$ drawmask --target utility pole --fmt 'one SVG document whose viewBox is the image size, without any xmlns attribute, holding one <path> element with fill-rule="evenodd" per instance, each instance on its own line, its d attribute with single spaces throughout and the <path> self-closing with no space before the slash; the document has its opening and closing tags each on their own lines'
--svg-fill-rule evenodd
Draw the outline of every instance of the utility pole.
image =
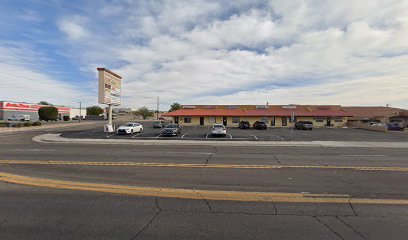
<svg viewBox="0 0 408 240">
<path fill-rule="evenodd" d="M 160 100 L 158 96 L 157 98 L 157 104 L 156 115 L 157 121 L 159 118 L 159 102 Z"/>
<path fill-rule="evenodd" d="M 79 102 L 80 108 L 79 114 L 80 112 L 79 117 L 79 122 L 81 122 L 82 113 L 81 112 L 82 109 L 81 102 Z"/>
</svg>

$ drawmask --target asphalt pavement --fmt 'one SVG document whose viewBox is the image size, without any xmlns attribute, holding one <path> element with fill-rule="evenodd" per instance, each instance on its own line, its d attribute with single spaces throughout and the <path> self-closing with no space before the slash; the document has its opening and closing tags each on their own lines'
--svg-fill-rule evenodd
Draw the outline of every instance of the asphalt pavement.
<svg viewBox="0 0 408 240">
<path fill-rule="evenodd" d="M 213 140 L 224 141 L 354 141 L 377 142 L 408 142 L 408 133 L 399 131 L 379 132 L 368 130 L 352 128 L 328 128 L 324 127 L 311 130 L 299 130 L 288 128 L 275 128 L 271 127 L 266 130 L 250 129 L 240 129 L 236 127 L 227 127 L 227 136 L 212 136 L 209 126 L 185 126 L 181 128 L 181 133 L 177 136 L 162 136 L 162 128 L 153 128 L 153 121 L 142 121 L 143 128 L 143 132 L 126 135 L 121 135 L 114 133 L 105 133 L 98 127 L 91 128 L 86 131 L 80 131 L 82 130 L 64 132 L 62 136 L 68 138 L 81 138 L 104 139 L 124 139 L 163 140 L 188 140 L 209 141 Z M 117 127 L 125 122 L 116 122 Z"/>
<path fill-rule="evenodd" d="M 46 133 L 61 133 L 74 138 L 81 134 L 86 136 L 107 135 L 101 131 L 103 122 L 63 129 L 50 129 L 0 134 L 0 239 L 334 239 L 405 239 L 408 234 L 408 176 L 408 149 L 372 148 L 355 148 L 231 146 L 215 146 L 140 145 L 52 144 L 33 142 L 32 137 Z M 321 139 L 324 135 L 329 139 L 344 136 L 343 140 L 372 139 L 375 134 L 369 131 L 354 129 L 317 129 L 303 133 Z M 403 133 L 389 133 L 374 139 L 405 141 Z M 259 132 L 275 133 L 284 138 L 286 129 L 273 129 Z M 231 130 L 232 137 L 239 136 Z"/>
</svg>

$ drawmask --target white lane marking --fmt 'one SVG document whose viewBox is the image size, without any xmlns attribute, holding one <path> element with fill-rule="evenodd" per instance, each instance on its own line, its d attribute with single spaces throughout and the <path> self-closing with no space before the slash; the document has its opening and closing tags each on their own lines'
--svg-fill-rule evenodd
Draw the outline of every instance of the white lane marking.
<svg viewBox="0 0 408 240">
<path fill-rule="evenodd" d="M 209 134 L 208 132 L 205 138 L 207 139 Z"/>
<path fill-rule="evenodd" d="M 183 137 L 189 133 L 184 133 L 186 134 L 183 134 L 181 138 L 185 138 Z"/>
<path fill-rule="evenodd" d="M 230 138 L 231 139 L 232 139 L 232 135 L 228 133 L 228 134 Z"/>
<path fill-rule="evenodd" d="M 11 149 L 11 151 L 24 152 L 28 151 L 35 152 L 51 152 L 56 150 L 48 149 Z"/>
<path fill-rule="evenodd" d="M 163 135 L 161 134 L 160 134 L 154 138 L 158 138 Z"/>
<path fill-rule="evenodd" d="M 164 152 L 167 154 L 190 154 L 205 155 L 210 155 L 214 153 L 209 152 Z"/>
<path fill-rule="evenodd" d="M 367 154 L 368 155 L 360 154 L 345 154 L 340 156 L 344 156 L 357 157 L 363 156 L 374 157 L 386 156 L 384 155 L 374 155 L 376 154 L 371 155 Z"/>
<path fill-rule="evenodd" d="M 257 141 L 258 138 L 254 135 L 249 135 L 255 138 Z"/>
<path fill-rule="evenodd" d="M 275 136 L 281 140 L 286 140 L 284 138 L 280 136 Z"/>
<path fill-rule="evenodd" d="M 114 133 L 112 134 L 106 134 L 107 139 L 108 138 L 116 134 Z"/>
<path fill-rule="evenodd" d="M 134 135 L 131 137 L 134 138 L 142 134 L 143 133 L 138 133 Z"/>
</svg>

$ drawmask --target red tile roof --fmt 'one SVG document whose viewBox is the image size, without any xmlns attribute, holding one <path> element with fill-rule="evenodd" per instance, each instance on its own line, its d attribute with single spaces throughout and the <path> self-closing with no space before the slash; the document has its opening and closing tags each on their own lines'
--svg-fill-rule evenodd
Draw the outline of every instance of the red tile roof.
<svg viewBox="0 0 408 240">
<path fill-rule="evenodd" d="M 346 111 L 352 113 L 355 117 L 372 118 L 377 118 L 395 116 L 408 116 L 408 110 L 396 108 L 388 107 L 383 107 L 379 106 L 381 107 L 341 107 Z"/>
<path fill-rule="evenodd" d="M 242 117 L 245 116 L 249 117 L 251 116 L 255 117 L 282 116 L 291 116 L 291 113 L 294 112 L 295 116 L 326 117 L 344 117 L 353 116 L 353 114 L 340 110 L 335 109 L 335 110 L 330 109 L 326 110 L 309 110 L 305 108 L 303 109 L 276 109 L 259 109 L 255 110 L 235 109 L 182 109 L 167 113 L 162 115 L 169 117 L 178 116 L 226 116 L 238 116 Z"/>
<path fill-rule="evenodd" d="M 167 117 L 174 116 L 244 116 L 244 111 L 240 109 L 231 109 L 233 110 L 225 109 L 181 109 L 162 115 Z"/>
</svg>

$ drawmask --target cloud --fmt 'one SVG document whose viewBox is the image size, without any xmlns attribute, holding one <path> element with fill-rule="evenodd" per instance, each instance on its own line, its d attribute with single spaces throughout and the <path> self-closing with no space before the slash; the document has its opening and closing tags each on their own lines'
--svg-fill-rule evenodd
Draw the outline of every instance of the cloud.
<svg viewBox="0 0 408 240">
<path fill-rule="evenodd" d="M 67 35 L 69 39 L 74 40 L 78 40 L 89 36 L 89 34 L 87 30 L 83 27 L 84 21 L 85 21 L 83 17 L 73 16 L 72 17 L 63 19 L 58 22 L 58 26 L 61 31 Z"/>
<path fill-rule="evenodd" d="M 95 78 L 89 82 L 89 86 L 96 86 L 96 67 L 106 67 L 123 75 L 123 106 L 135 107 L 146 105 L 153 109 L 158 95 L 165 110 L 172 102 L 189 103 L 247 103 L 297 103 L 363 105 L 388 103 L 408 108 L 407 93 L 408 35 L 408 2 L 404 1 L 317 1 L 313 0 L 299 1 L 276 0 L 272 1 L 195 1 L 118 1 L 112 6 L 112 1 L 101 1 L 96 9 L 92 4 L 84 4 L 78 8 L 61 10 L 56 17 L 58 29 L 63 33 L 58 49 L 79 66 L 78 73 Z"/>
<path fill-rule="evenodd" d="M 30 22 L 42 22 L 43 20 L 39 12 L 33 10 L 27 9 L 25 9 L 23 14 L 19 15 L 21 16 L 19 17 L 25 21 Z"/>
<path fill-rule="evenodd" d="M 44 100 L 55 104 L 59 104 L 77 107 L 79 101 L 86 103 L 96 102 L 93 98 L 86 95 L 75 86 L 69 83 L 58 80 L 49 75 L 42 73 L 41 67 L 47 64 L 48 59 L 27 44 L 18 42 L 8 43 L 0 43 L 0 86 L 1 84 L 0 92 L 1 100 L 17 101 L 34 102 L 38 102 Z"/>
</svg>

